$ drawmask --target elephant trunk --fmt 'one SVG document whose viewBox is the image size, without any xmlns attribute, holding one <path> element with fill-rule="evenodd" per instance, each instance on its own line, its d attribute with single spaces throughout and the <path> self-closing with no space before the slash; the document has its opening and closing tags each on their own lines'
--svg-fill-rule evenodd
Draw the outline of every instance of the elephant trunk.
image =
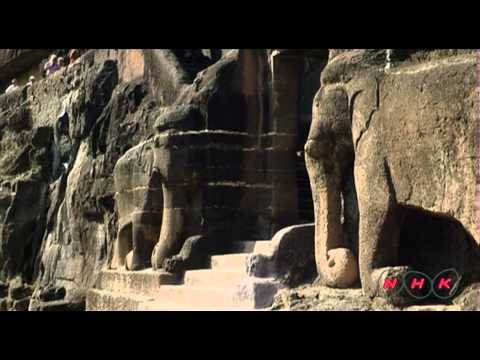
<svg viewBox="0 0 480 360">
<path fill-rule="evenodd" d="M 315 255 L 318 273 L 327 286 L 342 288 L 351 287 L 358 279 L 358 263 L 352 251 L 346 247 L 341 220 L 341 174 L 335 161 L 321 153 L 321 144 L 314 140 L 308 140 L 305 148 L 307 168 L 314 197 L 315 223 Z"/>
</svg>

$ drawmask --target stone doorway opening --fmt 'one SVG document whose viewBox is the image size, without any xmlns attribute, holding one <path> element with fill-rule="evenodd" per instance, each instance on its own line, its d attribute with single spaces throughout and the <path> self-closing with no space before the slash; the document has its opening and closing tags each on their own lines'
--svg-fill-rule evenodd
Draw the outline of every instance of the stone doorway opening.
<svg viewBox="0 0 480 360">
<path fill-rule="evenodd" d="M 306 167 L 304 152 L 304 146 L 307 140 L 312 120 L 312 108 L 314 98 L 320 87 L 320 81 L 321 73 L 327 62 L 327 57 L 325 53 L 307 52 L 303 57 L 300 66 L 298 104 L 298 119 L 297 130 L 296 153 L 296 162 L 297 188 L 298 196 L 297 196 L 299 220 L 300 223 L 309 223 L 314 222 L 314 211 L 312 193 L 309 178 Z"/>
<path fill-rule="evenodd" d="M 320 76 L 328 61 L 328 49 L 275 49 L 270 56 L 273 91 L 272 109 L 273 125 L 272 130 L 290 136 L 293 142 L 289 144 L 294 152 L 289 160 L 289 168 L 293 170 L 293 178 L 290 186 L 295 187 L 291 191 L 291 201 L 289 206 L 295 207 L 295 219 L 291 219 L 284 225 L 290 225 L 298 223 L 310 223 L 314 221 L 314 214 L 312 194 L 304 156 L 304 146 L 307 140 L 312 120 L 312 112 L 313 100 L 321 85 Z"/>
</svg>

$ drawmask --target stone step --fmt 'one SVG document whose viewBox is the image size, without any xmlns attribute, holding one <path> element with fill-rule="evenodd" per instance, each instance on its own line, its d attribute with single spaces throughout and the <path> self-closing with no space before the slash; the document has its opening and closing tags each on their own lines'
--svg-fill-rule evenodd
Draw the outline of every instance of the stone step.
<svg viewBox="0 0 480 360">
<path fill-rule="evenodd" d="M 104 290 L 92 289 L 87 292 L 86 303 L 86 310 L 89 311 L 167 311 L 177 311 L 188 310 L 182 308 L 175 304 L 171 304 L 166 302 L 159 302 L 156 298 L 129 293 L 122 293 Z"/>
<path fill-rule="evenodd" d="M 237 253 L 263 253 L 269 251 L 272 245 L 271 241 L 267 240 L 268 241 L 263 240 L 259 241 L 235 241 L 232 247 L 232 252 Z"/>
<path fill-rule="evenodd" d="M 271 279 L 254 280 L 250 278 L 233 286 L 212 287 L 212 285 L 208 286 L 192 286 L 187 284 L 178 286 L 172 285 L 165 285 L 160 287 L 155 297 L 155 301 L 143 304 L 145 310 L 155 310 L 173 306 L 179 310 L 242 310 L 265 308 L 272 304 L 274 296 L 278 290 L 278 285 Z"/>
<path fill-rule="evenodd" d="M 154 310 L 169 304 L 174 304 L 179 309 L 185 310 L 202 308 L 207 309 L 246 309 L 255 308 L 251 298 L 244 299 L 235 297 L 236 290 L 233 286 L 223 288 L 219 287 L 198 286 L 182 285 L 178 286 L 172 285 L 165 285 L 158 289 L 155 301 L 147 305 L 146 310 Z"/>
<path fill-rule="evenodd" d="M 239 281 L 249 279 L 245 271 L 235 271 L 212 269 L 202 269 L 200 270 L 190 270 L 185 272 L 184 280 L 184 284 L 188 285 L 209 286 L 223 287 L 227 286 L 231 286 L 238 283 Z"/>
<path fill-rule="evenodd" d="M 97 281 L 96 286 L 97 289 L 106 290 L 116 292 L 139 293 L 147 295 L 156 293 L 160 285 L 170 284 L 178 284 L 182 281 L 175 275 L 170 273 L 158 271 L 154 271 L 153 269 L 146 269 L 148 270 L 137 271 L 115 270 L 105 270 L 101 272 Z"/>
<path fill-rule="evenodd" d="M 186 270 L 183 280 L 173 274 L 149 269 L 141 271 L 111 270 L 103 271 L 100 275 L 95 288 L 87 292 L 87 310 L 187 310 L 250 310 L 266 308 L 270 306 L 279 286 L 274 279 L 249 277 L 246 272 L 246 262 L 251 253 L 260 253 L 269 251 L 272 243 L 268 241 L 246 241 L 234 243 L 232 249 L 235 253 L 210 256 L 211 269 Z"/>
<path fill-rule="evenodd" d="M 142 303 L 146 302 L 151 298 L 130 293 L 124 293 L 95 289 L 91 289 L 87 291 L 86 302 L 86 311 L 133 311 L 140 310 Z"/>
<path fill-rule="evenodd" d="M 213 287 L 181 285 L 163 285 L 159 287 L 155 295 L 146 296 L 133 293 L 122 293 L 114 291 L 92 289 L 87 292 L 86 310 L 91 311 L 133 311 L 137 310 L 144 311 L 168 311 L 211 310 L 250 310 L 266 308 L 271 305 L 274 296 L 278 290 L 278 285 L 270 279 L 263 279 L 259 281 L 247 281 L 234 287 L 213 288 Z"/>
<path fill-rule="evenodd" d="M 247 253 L 241 253 L 239 254 L 215 255 L 210 257 L 210 263 L 212 269 L 230 269 L 230 270 L 234 269 L 238 271 L 246 271 L 246 261 L 249 254 Z"/>
</svg>

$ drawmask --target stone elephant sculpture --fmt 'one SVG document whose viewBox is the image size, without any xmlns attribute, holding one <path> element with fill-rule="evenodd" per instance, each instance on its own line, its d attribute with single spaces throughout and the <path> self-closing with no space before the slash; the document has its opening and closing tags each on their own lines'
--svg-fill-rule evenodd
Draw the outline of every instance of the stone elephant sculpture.
<svg viewBox="0 0 480 360">
<path fill-rule="evenodd" d="M 163 195 L 159 171 L 154 166 L 154 150 L 153 141 L 136 146 L 125 153 L 115 166 L 114 171 L 114 180 L 116 193 L 115 197 L 118 213 L 118 230 L 112 262 L 112 268 L 125 268 L 131 270 L 139 270 L 150 266 L 150 258 L 154 247 L 158 240 L 161 227 L 161 220 L 163 212 Z"/>
<path fill-rule="evenodd" d="M 199 168 L 193 159 L 195 155 L 187 145 L 191 138 L 188 134 L 181 133 L 182 123 L 199 117 L 198 108 L 188 107 L 174 107 L 163 113 L 157 121 L 158 134 L 152 139 L 142 143 L 129 150 L 117 163 L 114 170 L 116 200 L 119 217 L 118 234 L 111 268 L 125 267 L 129 270 L 139 270 L 150 267 L 160 269 L 165 259 L 178 253 L 187 237 L 191 235 L 200 233 L 200 219 L 197 181 Z"/>
<path fill-rule="evenodd" d="M 237 51 L 232 51 L 210 66 L 198 73 L 191 84 L 182 82 L 173 86 L 176 90 L 174 98 L 170 87 L 164 87 L 165 79 L 161 80 L 162 86 L 153 87 L 162 106 L 155 106 L 155 119 L 152 137 L 125 154 L 115 166 L 116 203 L 120 220 L 112 267 L 117 268 L 125 266 L 133 271 L 150 267 L 175 272 L 208 266 L 209 254 L 226 251 L 234 234 L 232 224 L 239 220 L 240 204 L 244 194 L 236 185 L 244 175 L 240 165 L 243 160 L 243 148 L 251 146 L 246 140 L 251 138 L 245 132 L 244 120 L 247 115 L 247 101 L 237 80 L 243 76 L 243 66 Z M 163 68 L 162 61 L 156 74 L 168 73 L 170 68 Z M 175 66 L 182 70 L 182 65 L 174 62 Z M 238 164 L 237 168 L 231 168 L 230 163 Z M 138 161 L 141 166 L 133 165 Z"/>
<path fill-rule="evenodd" d="M 417 59 L 393 62 L 393 66 L 386 66 L 385 50 L 355 50 L 333 53 L 322 74 L 321 87 L 314 101 L 312 126 L 305 146 L 306 160 L 315 204 L 315 250 L 317 269 L 327 285 L 334 287 L 350 287 L 360 278 L 364 293 L 370 297 L 387 295 L 381 285 L 385 276 L 400 275 L 410 270 L 409 264 L 401 264 L 399 258 L 400 234 L 404 220 L 404 209 L 416 209 L 458 221 L 478 244 L 474 212 L 476 150 L 475 145 L 475 88 L 476 84 L 475 55 L 474 51 L 440 54 L 436 58 L 428 52 L 419 52 Z M 348 238 L 346 228 L 355 228 L 356 220 L 348 209 L 358 201 L 358 255 L 355 238 Z M 354 192 L 345 190 L 354 185 Z M 472 264 L 478 269 L 475 259 Z"/>
</svg>

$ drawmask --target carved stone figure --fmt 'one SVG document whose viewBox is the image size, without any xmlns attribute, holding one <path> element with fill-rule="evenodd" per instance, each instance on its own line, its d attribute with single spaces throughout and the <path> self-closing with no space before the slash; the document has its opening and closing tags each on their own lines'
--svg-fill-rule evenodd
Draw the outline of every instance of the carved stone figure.
<svg viewBox="0 0 480 360">
<path fill-rule="evenodd" d="M 149 267 L 176 272 L 191 268 L 205 267 L 211 253 L 226 251 L 233 241 L 243 239 L 270 238 L 271 234 L 295 219 L 296 207 L 290 206 L 295 198 L 283 190 L 295 180 L 294 167 L 283 169 L 286 158 L 293 158 L 294 153 L 283 131 L 272 132 L 269 118 L 265 118 L 268 92 L 263 87 L 267 59 L 263 51 L 246 51 L 242 53 L 233 52 L 198 74 L 191 85 L 184 85 L 171 104 L 156 108 L 155 136 L 127 152 L 118 162 L 115 168 L 115 181 L 119 218 L 119 226 L 112 267 L 139 270 Z"/>
<path fill-rule="evenodd" d="M 198 143 L 202 140 L 202 134 L 195 134 L 195 125 L 203 124 L 204 120 L 198 108 L 191 106 L 182 106 L 175 108 L 170 112 L 161 117 L 157 123 L 157 128 L 161 133 L 155 137 L 155 167 L 160 174 L 163 196 L 163 208 L 162 225 L 158 242 L 154 249 L 151 260 L 154 269 L 161 268 L 165 259 L 179 253 L 185 240 L 190 236 L 202 234 L 202 215 L 201 211 L 202 199 L 200 188 L 202 178 L 202 159 L 199 155 L 202 151 Z M 172 126 L 177 128 L 171 133 Z M 181 132 L 186 129 L 186 133 Z"/>
<path fill-rule="evenodd" d="M 305 146 L 307 166 L 314 195 L 316 224 L 315 245 L 317 268 L 326 283 L 333 287 L 347 287 L 356 283 L 359 273 L 363 290 L 369 296 L 386 295 L 382 288 L 382 281 L 386 276 L 403 274 L 410 269 L 409 263 L 402 258 L 401 233 L 408 225 L 406 220 L 410 212 L 415 211 L 456 223 L 466 236 L 452 236 L 451 243 L 459 237 L 470 244 L 451 251 L 456 267 L 466 277 L 478 275 L 478 236 L 475 225 L 474 199 L 475 193 L 475 85 L 476 83 L 474 51 L 411 51 L 395 59 L 395 52 L 390 53 L 391 67 L 385 67 L 386 50 L 353 50 L 332 53 L 328 64 L 322 74 L 322 85 L 314 102 L 314 116 L 308 140 Z M 347 236 L 347 229 L 354 227 L 356 220 L 351 209 L 355 203 L 358 198 L 358 265 L 354 238 Z M 348 190 L 353 168 L 356 195 Z M 404 301 L 399 297 L 393 301 Z M 433 248 L 429 253 L 436 254 Z"/>
<path fill-rule="evenodd" d="M 114 169 L 114 175 L 116 191 L 116 200 L 119 217 L 117 241 L 115 245 L 114 257 L 112 261 L 112 267 L 116 268 L 126 266 L 127 269 L 136 270 L 145 268 L 150 266 L 150 259 L 153 248 L 158 240 L 163 209 L 163 196 L 159 172 L 153 165 L 154 150 L 151 141 L 130 149 L 117 163 Z"/>
<path fill-rule="evenodd" d="M 341 288 L 351 286 L 358 279 L 358 267 L 356 258 L 350 247 L 341 223 L 341 214 L 342 206 L 341 202 L 342 194 L 347 195 L 343 188 L 348 179 L 348 171 L 352 168 L 353 154 L 349 116 L 348 93 L 340 86 L 326 87 L 322 86 L 314 101 L 312 124 L 307 142 L 305 146 L 305 158 L 313 194 L 315 217 L 315 254 L 317 265 L 317 270 L 322 276 L 327 285 Z"/>
</svg>

